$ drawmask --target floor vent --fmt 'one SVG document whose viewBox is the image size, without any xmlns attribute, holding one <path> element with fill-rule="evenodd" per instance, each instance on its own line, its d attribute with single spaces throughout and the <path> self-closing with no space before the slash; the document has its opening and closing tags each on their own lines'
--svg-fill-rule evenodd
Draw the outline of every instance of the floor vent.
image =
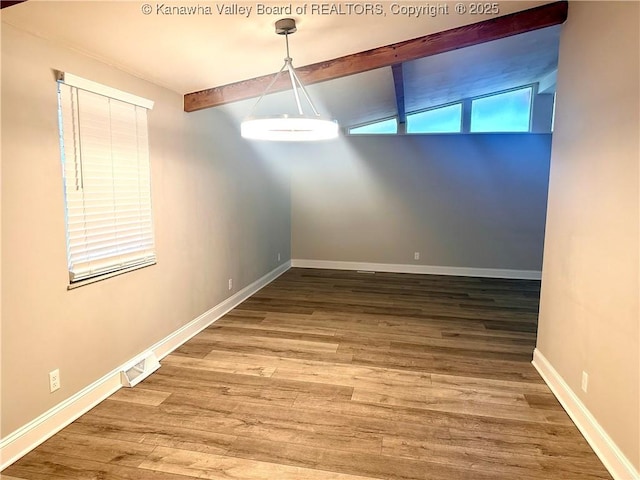
<svg viewBox="0 0 640 480">
<path fill-rule="evenodd" d="M 121 371 L 121 382 L 124 387 L 133 387 L 157 370 L 161 366 L 154 352 L 148 351 L 135 360 Z"/>
<path fill-rule="evenodd" d="M 357 270 L 357 273 L 362 274 L 373 274 L 377 273 L 375 271 L 363 270 Z"/>
</svg>

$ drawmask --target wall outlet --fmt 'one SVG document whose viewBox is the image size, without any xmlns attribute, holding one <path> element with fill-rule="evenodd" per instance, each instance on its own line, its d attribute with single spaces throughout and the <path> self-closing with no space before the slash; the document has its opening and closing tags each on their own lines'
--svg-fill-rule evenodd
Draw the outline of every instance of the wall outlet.
<svg viewBox="0 0 640 480">
<path fill-rule="evenodd" d="M 588 376 L 587 372 L 583 371 L 582 374 L 581 386 L 582 390 L 586 393 L 588 390 Z"/>
<path fill-rule="evenodd" d="M 281 254 L 279 253 L 278 252 L 277 257 L 278 262 L 281 261 Z"/>
<path fill-rule="evenodd" d="M 53 392 L 59 389 L 61 386 L 59 369 L 55 369 L 49 373 L 50 392 Z"/>
<path fill-rule="evenodd" d="M 414 252 L 414 260 L 419 260 L 420 258 L 420 252 Z"/>
<path fill-rule="evenodd" d="M 234 280 L 230 279 L 228 281 L 228 289 L 231 290 L 232 290 L 233 286 L 233 281 Z"/>
</svg>

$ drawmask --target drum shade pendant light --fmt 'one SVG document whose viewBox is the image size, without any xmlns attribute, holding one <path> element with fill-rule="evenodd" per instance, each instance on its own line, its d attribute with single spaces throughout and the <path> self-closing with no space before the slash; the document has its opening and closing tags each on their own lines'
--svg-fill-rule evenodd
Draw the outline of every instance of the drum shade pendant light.
<svg viewBox="0 0 640 480">
<path fill-rule="evenodd" d="M 284 60 L 284 64 L 255 104 L 250 113 L 243 121 L 241 125 L 241 135 L 245 138 L 255 140 L 286 141 L 310 141 L 331 139 L 338 137 L 338 126 L 337 122 L 319 114 L 305 88 L 299 79 L 292 64 L 292 59 L 289 54 L 289 47 L 288 36 L 296 32 L 295 19 L 287 18 L 276 21 L 275 27 L 276 33 L 285 36 L 286 50 L 286 56 Z M 261 101 L 269 92 L 281 74 L 286 71 L 290 79 L 298 114 L 284 114 L 265 116 L 256 116 L 252 114 Z M 301 95 L 306 100 L 313 114 L 309 115 L 305 114 L 302 104 Z"/>
</svg>

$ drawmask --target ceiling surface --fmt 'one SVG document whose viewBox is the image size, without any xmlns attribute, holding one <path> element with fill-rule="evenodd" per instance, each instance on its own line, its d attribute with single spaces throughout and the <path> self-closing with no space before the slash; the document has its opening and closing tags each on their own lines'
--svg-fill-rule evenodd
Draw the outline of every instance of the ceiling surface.
<svg viewBox="0 0 640 480">
<path fill-rule="evenodd" d="M 356 14 L 353 5 L 363 8 L 364 3 L 327 4 L 304 2 L 273 2 L 260 4 L 280 13 L 260 12 L 256 2 L 226 3 L 222 2 L 66 1 L 32 0 L 1 10 L 2 22 L 102 61 L 117 68 L 179 93 L 184 94 L 275 72 L 282 66 L 285 51 L 284 38 L 274 33 L 274 21 L 287 16 L 296 19 L 298 32 L 289 39 L 294 66 L 307 65 L 485 20 L 496 15 L 456 14 L 453 2 L 438 2 L 441 9 L 436 16 L 395 13 L 401 8 L 425 6 L 424 2 L 380 2 L 378 14 Z M 557 46 L 560 26 L 540 30 L 405 63 L 404 74 L 406 110 L 412 111 L 466 97 L 537 81 L 554 70 L 557 62 Z M 393 76 L 389 67 L 309 86 L 309 91 L 341 123 L 354 124 L 394 115 L 396 110 Z M 501 16 L 551 2 L 545 1 L 503 1 L 498 3 Z M 321 12 L 322 5 L 332 6 L 333 10 Z M 296 13 L 306 6 L 307 14 Z M 284 99 L 280 93 L 273 98 Z M 185 7 L 196 13 L 188 14 Z"/>
</svg>

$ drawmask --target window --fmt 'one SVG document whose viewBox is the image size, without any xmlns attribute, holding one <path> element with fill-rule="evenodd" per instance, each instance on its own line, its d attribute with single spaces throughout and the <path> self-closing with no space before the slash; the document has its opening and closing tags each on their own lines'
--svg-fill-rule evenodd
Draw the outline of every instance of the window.
<svg viewBox="0 0 640 480">
<path fill-rule="evenodd" d="M 536 93 L 535 84 L 497 92 L 477 97 L 471 97 L 458 100 L 453 103 L 439 105 L 420 111 L 415 111 L 406 115 L 406 133 L 413 134 L 472 133 L 494 133 L 531 132 L 533 102 L 540 102 L 541 107 L 537 115 L 538 125 L 545 119 L 544 115 L 553 115 L 550 110 L 548 114 L 543 108 L 545 100 Z M 397 118 L 388 118 L 349 128 L 349 134 L 398 134 Z M 553 131 L 552 117 L 550 131 Z"/>
<path fill-rule="evenodd" d="M 496 94 L 472 100 L 471 113 L 471 132 L 528 132 L 530 128 L 532 93 L 532 86 Z"/>
<path fill-rule="evenodd" d="M 458 133 L 461 131 L 462 105 L 461 103 L 445 106 L 407 115 L 407 133 Z"/>
<path fill-rule="evenodd" d="M 349 129 L 349 134 L 353 135 L 364 134 L 397 134 L 397 122 L 396 118 L 392 118 L 360 126 L 354 127 Z"/>
<path fill-rule="evenodd" d="M 147 109 L 152 108 L 153 102 L 64 73 L 60 76 L 58 88 L 60 137 L 64 179 L 68 268 L 71 283 L 130 270 L 155 263 L 154 240 L 152 220 L 147 122 Z"/>
</svg>

